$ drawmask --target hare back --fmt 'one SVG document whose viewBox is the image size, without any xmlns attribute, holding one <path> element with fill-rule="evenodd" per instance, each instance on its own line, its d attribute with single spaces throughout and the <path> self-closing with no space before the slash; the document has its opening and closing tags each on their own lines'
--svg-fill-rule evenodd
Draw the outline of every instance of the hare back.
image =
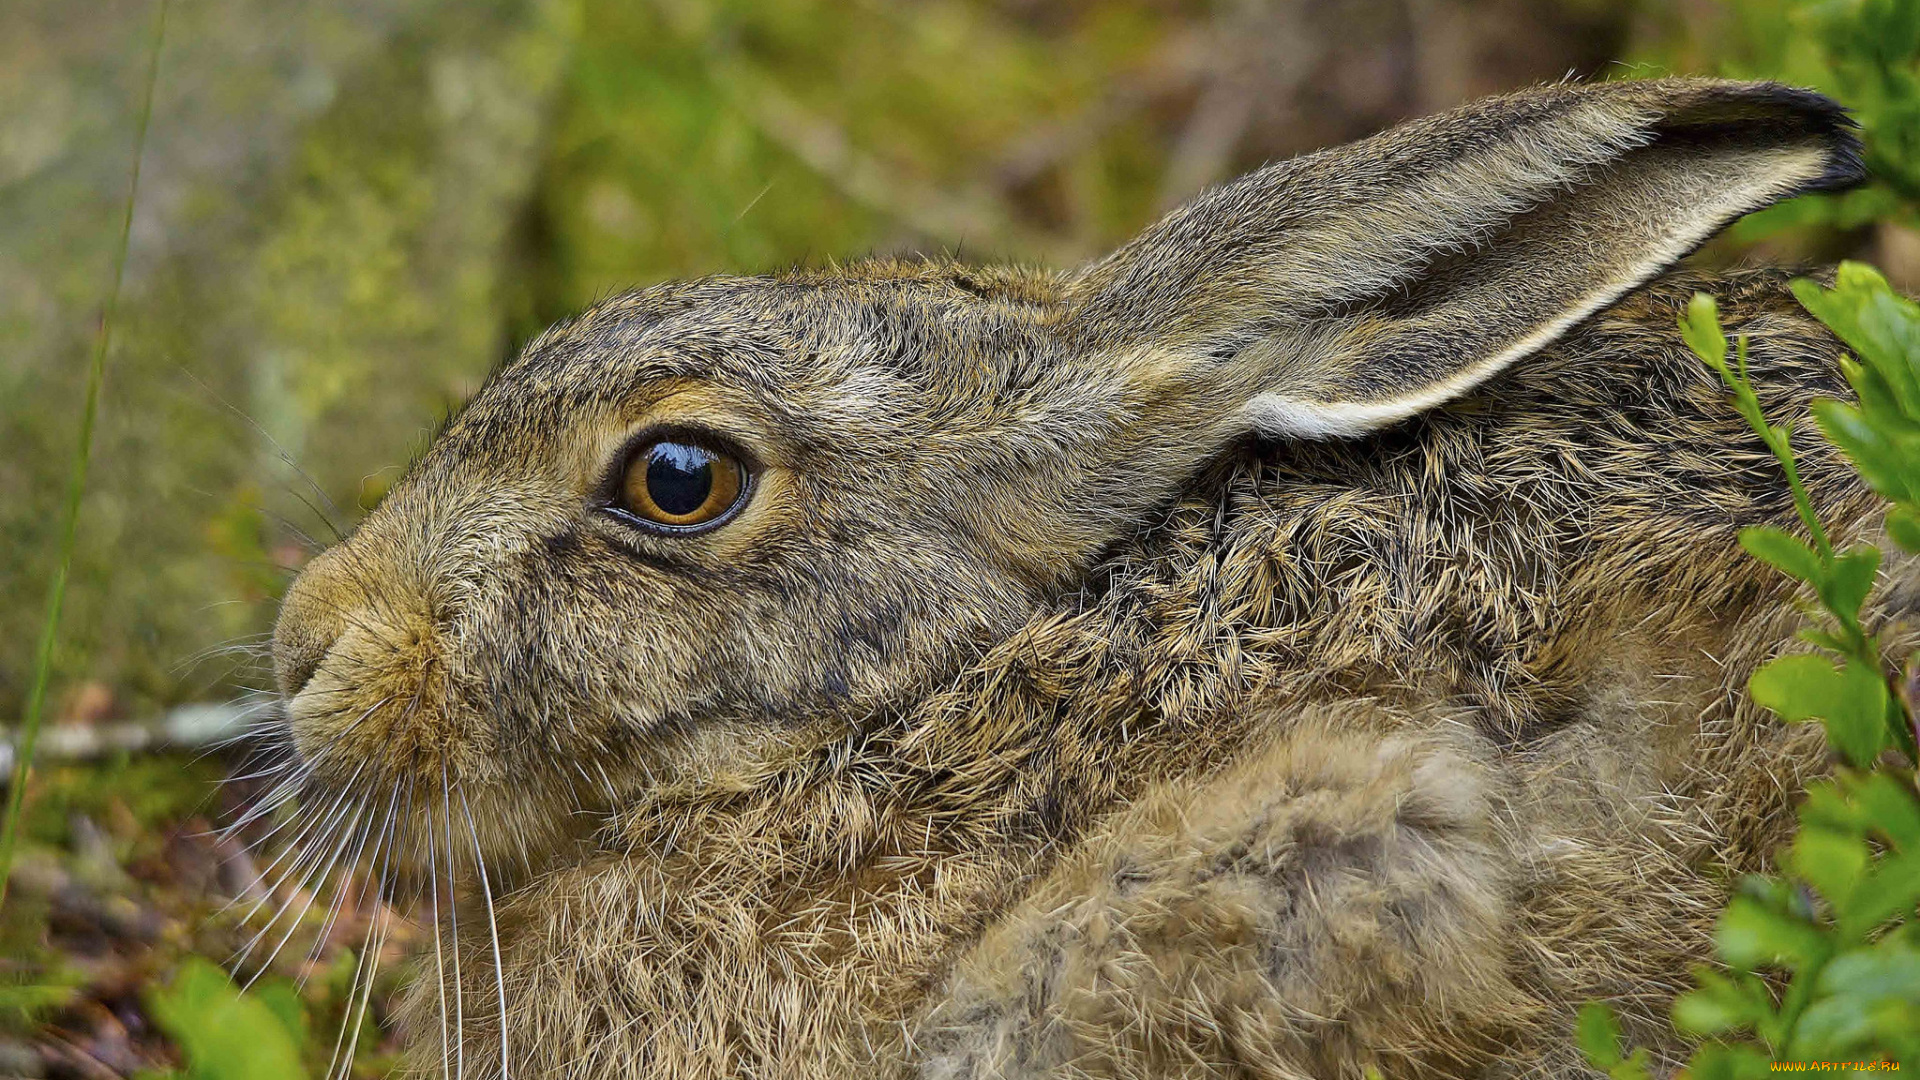
<svg viewBox="0 0 1920 1080">
<path fill-rule="evenodd" d="M 1205 761 L 1156 784 L 1095 827 L 950 967 L 947 980 L 916 1022 L 933 1075 L 1364 1075 L 1583 1075 L 1568 1029 L 1577 1005 L 1606 997 L 1625 1012 L 1637 1042 L 1680 1062 L 1663 1012 L 1689 963 L 1701 960 L 1729 881 L 1762 866 L 1789 829 L 1792 800 L 1823 761 L 1818 731 L 1785 726 L 1744 699 L 1750 671 L 1788 642 L 1799 620 L 1783 578 L 1740 552 L 1738 530 L 1762 522 L 1791 528 L 1795 516 L 1779 466 L 1733 411 L 1717 378 L 1683 348 L 1671 329 L 1696 289 L 1720 296 L 1730 333 L 1749 335 L 1753 379 L 1774 422 L 1804 417 L 1813 397 L 1845 394 L 1833 338 L 1792 301 L 1782 272 L 1664 277 L 1481 392 L 1366 442 L 1255 447 L 1224 471 L 1211 495 L 1178 508 L 1144 558 L 1114 568 L 1116 587 L 1145 607 L 1148 707 L 1168 729 L 1216 728 L 1227 713 L 1247 739 L 1219 770 Z M 1834 450 L 1815 437 L 1794 440 L 1798 461 L 1828 522 L 1843 536 L 1871 533 L 1873 501 Z M 1913 611 L 1912 568 L 1894 566 L 1880 619 Z"/>
</svg>

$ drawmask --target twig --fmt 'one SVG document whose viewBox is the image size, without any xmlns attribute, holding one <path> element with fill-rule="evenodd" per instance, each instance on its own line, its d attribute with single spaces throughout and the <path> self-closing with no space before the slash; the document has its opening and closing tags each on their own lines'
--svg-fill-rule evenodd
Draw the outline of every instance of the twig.
<svg viewBox="0 0 1920 1080">
<path fill-rule="evenodd" d="M 842 129 L 792 97 L 771 78 L 737 56 L 715 50 L 709 57 L 713 82 L 764 137 L 782 147 L 853 201 L 896 220 L 925 237 L 948 242 L 1007 245 L 1034 257 L 1073 257 L 1060 238 L 1021 225 L 980 192 L 951 193 L 907 178 L 853 144 Z"/>
<path fill-rule="evenodd" d="M 130 721 L 46 728 L 34 749 L 35 761 L 93 759 L 116 753 L 199 749 L 229 742 L 244 734 L 263 712 L 260 705 L 209 703 L 176 707 L 157 723 Z M 18 764 L 13 743 L 0 738 L 0 782 L 17 778 Z"/>
</svg>

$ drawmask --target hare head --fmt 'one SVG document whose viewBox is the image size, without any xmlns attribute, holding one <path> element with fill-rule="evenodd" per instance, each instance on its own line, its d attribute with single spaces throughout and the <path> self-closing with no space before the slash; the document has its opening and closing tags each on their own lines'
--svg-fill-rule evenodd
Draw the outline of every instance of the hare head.
<svg viewBox="0 0 1920 1080">
<path fill-rule="evenodd" d="M 1850 184 L 1862 174 L 1849 122 L 1826 98 L 1773 85 L 1668 80 L 1539 88 L 1406 125 L 1363 142 L 1278 164 L 1204 193 L 1107 258 L 1074 274 L 883 261 L 817 271 L 666 285 L 614 299 L 543 335 L 492 377 L 351 537 L 307 566 L 286 598 L 273 643 L 288 736 L 308 792 L 396 818 L 394 859 L 416 860 L 450 789 L 470 805 L 476 845 L 488 855 L 553 856 L 591 812 L 765 742 L 848 728 L 914 700 L 1087 581 L 1102 552 L 1125 541 L 1227 449 L 1248 440 L 1361 436 L 1464 394 L 1672 264 L 1737 216 L 1801 192 Z"/>
</svg>

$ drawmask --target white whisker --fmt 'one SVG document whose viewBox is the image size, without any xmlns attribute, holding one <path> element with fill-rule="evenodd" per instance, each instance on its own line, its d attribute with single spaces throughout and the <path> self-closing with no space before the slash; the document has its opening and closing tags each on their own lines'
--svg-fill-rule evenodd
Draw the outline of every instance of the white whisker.
<svg viewBox="0 0 1920 1080">
<path fill-rule="evenodd" d="M 348 803 L 351 784 L 341 789 L 326 812 L 308 818 L 295 837 L 284 845 L 279 853 L 260 870 L 258 876 L 264 883 L 290 854 L 295 856 L 294 863 L 278 873 L 257 902 L 240 920 L 244 923 L 250 922 L 259 910 L 286 881 L 293 871 L 308 855 L 316 843 L 322 845 L 343 812 L 350 805 L 358 807 L 358 803 Z M 264 843 L 287 822 L 282 822 L 250 848 Z M 216 914 L 223 913 L 242 898 L 236 897 Z"/>
<path fill-rule="evenodd" d="M 254 936 L 245 944 L 227 966 L 237 969 L 245 964 L 260 941 L 267 936 L 296 901 L 300 891 L 304 891 L 316 872 L 331 866 L 352 839 L 365 808 L 363 804 L 357 804 L 353 817 L 334 844 L 331 854 L 327 854 L 327 842 L 332 839 L 332 829 L 307 846 L 311 849 L 298 859 L 255 907 L 254 912 L 275 893 L 289 888 L 287 898 Z M 289 936 L 310 907 L 317 894 L 310 892 L 307 902 L 289 929 Z M 246 982 L 249 986 L 259 975 L 258 969 Z M 310 869 L 300 872 L 299 867 L 311 860 Z M 299 876 L 298 882 L 288 882 L 297 872 Z M 252 921 L 251 911 L 245 921 Z"/>
<path fill-rule="evenodd" d="M 438 864 L 434 830 L 429 819 L 427 830 L 427 864 L 433 911 L 434 955 L 442 1049 L 441 1060 L 443 1077 L 448 1077 L 451 1061 L 449 1042 L 447 1000 L 445 980 L 445 964 L 442 949 L 441 913 Z M 453 885 L 449 879 L 449 890 Z"/>
<path fill-rule="evenodd" d="M 341 856 L 350 842 L 359 834 L 359 842 L 355 847 L 354 856 L 345 862 L 346 876 L 351 877 L 351 869 L 364 845 L 367 830 L 350 827 L 341 835 L 342 842 L 335 847 L 324 864 L 316 863 L 317 876 L 310 873 L 309 879 L 313 881 L 313 887 L 308 893 L 308 898 L 264 960 L 242 984 L 241 989 L 245 991 L 266 972 L 304 921 L 313 905 L 325 890 L 325 884 L 330 874 L 341 865 Z M 360 820 L 356 817 L 354 824 L 358 825 Z"/>
<path fill-rule="evenodd" d="M 345 864 L 345 869 L 333 904 L 308 956 L 309 964 L 319 959 L 339 914 L 343 908 L 347 890 L 354 877 L 354 869 L 360 865 L 362 855 L 365 851 L 368 837 L 373 830 L 369 829 L 362 832 L 353 855 Z M 383 833 L 392 830 L 395 818 L 398 796 L 396 787 L 387 812 L 387 820 L 382 829 Z M 304 988 L 307 974 L 304 970 L 297 981 L 297 985 Z M 377 842 L 374 850 L 377 855 L 380 846 Z"/>
<path fill-rule="evenodd" d="M 369 928 L 379 927 L 379 933 L 373 937 L 366 967 L 367 975 L 357 1012 L 350 1020 L 352 1031 L 341 1066 L 341 1080 L 350 1080 L 354 1057 L 374 990 L 380 963 L 392 922 L 384 896 L 393 847 L 387 843 L 388 837 L 384 835 L 375 847 L 385 847 L 385 854 L 376 856 L 382 860 L 373 891 L 374 908 Z M 349 998 L 349 1012 L 353 1012 L 351 992 Z"/>
<path fill-rule="evenodd" d="M 449 906 L 451 950 L 453 963 L 455 1020 L 454 1024 L 456 1080 L 464 1080 L 464 996 L 461 977 L 460 950 L 458 923 L 458 900 L 455 891 L 455 867 L 452 848 L 452 823 L 450 789 L 444 758 L 441 763 L 444 822 L 444 848 L 448 870 Z"/>
<path fill-rule="evenodd" d="M 509 1072 L 509 1049 L 507 1029 L 507 1009 L 504 985 L 504 974 L 491 891 L 483 855 L 469 803 L 463 790 L 462 804 L 480 876 L 481 890 L 488 918 L 493 960 L 496 971 L 496 987 L 499 1003 L 502 1080 L 507 1080 Z"/>
</svg>

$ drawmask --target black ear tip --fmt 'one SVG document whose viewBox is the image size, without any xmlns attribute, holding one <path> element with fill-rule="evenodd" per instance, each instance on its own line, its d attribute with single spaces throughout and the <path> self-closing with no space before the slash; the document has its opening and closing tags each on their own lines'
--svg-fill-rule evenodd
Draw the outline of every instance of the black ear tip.
<svg viewBox="0 0 1920 1080">
<path fill-rule="evenodd" d="M 1845 190 L 1868 178 L 1858 126 L 1847 108 L 1829 96 L 1813 90 L 1769 81 L 1738 81 L 1682 78 L 1648 82 L 1668 114 L 1655 126 L 1664 138 L 1730 140 L 1748 144 L 1772 142 L 1781 145 L 1819 144 L 1825 151 L 1824 169 L 1806 180 L 1795 193 Z"/>
<path fill-rule="evenodd" d="M 1848 109 L 1838 101 L 1818 91 L 1774 82 L 1741 84 L 1735 96 L 1773 116 L 1783 138 L 1815 138 L 1825 143 L 1828 149 L 1827 166 L 1821 174 L 1807 182 L 1802 191 L 1838 191 L 1856 186 L 1868 178 L 1858 124 Z"/>
<path fill-rule="evenodd" d="M 1791 110 L 1817 122 L 1849 129 L 1857 127 L 1846 107 L 1828 95 L 1812 89 L 1771 81 L 1761 81 L 1750 84 L 1749 94 L 1752 99 Z"/>
<path fill-rule="evenodd" d="M 1848 118 L 1846 127 L 1837 130 L 1831 158 L 1825 171 L 1806 186 L 1808 191 L 1839 191 L 1857 186 L 1868 179 L 1869 173 L 1863 157 L 1863 148 L 1857 133 L 1857 126 Z"/>
</svg>

